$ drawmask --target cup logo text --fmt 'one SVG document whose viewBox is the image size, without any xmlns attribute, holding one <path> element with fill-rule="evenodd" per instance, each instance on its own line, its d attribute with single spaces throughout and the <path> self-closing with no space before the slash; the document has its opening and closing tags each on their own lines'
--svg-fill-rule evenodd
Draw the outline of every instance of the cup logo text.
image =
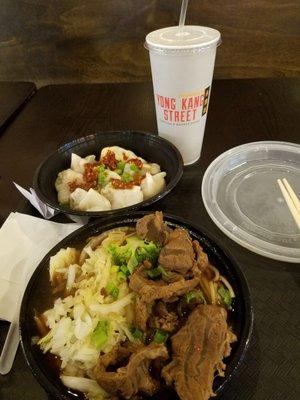
<svg viewBox="0 0 300 400">
<path fill-rule="evenodd" d="M 186 93 L 180 94 L 178 98 L 164 96 L 160 94 L 156 93 L 155 97 L 158 109 L 161 109 L 162 115 L 161 121 L 168 124 L 177 125 L 188 125 L 197 122 L 207 113 L 208 107 L 210 90 L 210 86 L 204 90 L 200 92 L 190 93 Z"/>
</svg>

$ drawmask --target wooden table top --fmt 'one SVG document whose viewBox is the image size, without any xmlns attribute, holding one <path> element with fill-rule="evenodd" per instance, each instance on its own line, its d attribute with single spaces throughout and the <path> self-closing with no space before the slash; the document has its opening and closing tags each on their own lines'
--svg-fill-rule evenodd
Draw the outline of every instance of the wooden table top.
<svg viewBox="0 0 300 400">
<path fill-rule="evenodd" d="M 254 329 L 249 349 L 238 374 L 233 380 L 226 393 L 222 396 L 222 400 L 267 400 L 281 399 L 296 400 L 296 351 L 299 333 L 299 290 L 297 284 L 299 280 L 299 266 L 271 260 L 254 254 L 238 245 L 225 236 L 214 224 L 206 213 L 201 197 L 201 186 L 203 173 L 214 158 L 226 150 L 242 143 L 263 140 L 279 140 L 299 143 L 300 79 L 279 79 L 217 80 L 213 84 L 210 106 L 201 159 L 197 163 L 184 169 L 184 176 L 176 188 L 153 208 L 181 216 L 193 222 L 217 239 L 236 258 L 245 274 L 250 287 L 255 316 Z M 4 132 L 0 138 L 0 224 L 13 211 L 22 205 L 27 212 L 34 214 L 32 208 L 25 203 L 12 184 L 12 180 L 27 188 L 31 185 L 35 169 L 44 158 L 61 144 L 71 139 L 99 131 L 125 129 L 156 131 L 154 104 L 151 84 L 88 84 L 48 86 L 40 89 L 19 117 Z M 46 395 L 33 378 L 19 349 L 13 369 L 7 376 L 0 376 L 0 399 L 12 400 L 19 398 L 23 400 L 46 399 Z"/>
<path fill-rule="evenodd" d="M 34 94 L 36 91 L 36 87 L 34 83 L 28 82 L 0 82 L 0 132 L 4 130 L 15 117 L 21 110 Z"/>
</svg>

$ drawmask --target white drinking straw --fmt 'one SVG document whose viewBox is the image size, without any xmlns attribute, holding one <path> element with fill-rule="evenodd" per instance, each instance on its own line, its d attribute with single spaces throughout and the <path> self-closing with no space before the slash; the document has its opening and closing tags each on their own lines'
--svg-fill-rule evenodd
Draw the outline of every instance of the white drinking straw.
<svg viewBox="0 0 300 400">
<path fill-rule="evenodd" d="M 182 0 L 181 10 L 180 15 L 179 23 L 179 27 L 181 27 L 185 25 L 186 13 L 187 13 L 188 1 L 190 0 Z"/>
</svg>

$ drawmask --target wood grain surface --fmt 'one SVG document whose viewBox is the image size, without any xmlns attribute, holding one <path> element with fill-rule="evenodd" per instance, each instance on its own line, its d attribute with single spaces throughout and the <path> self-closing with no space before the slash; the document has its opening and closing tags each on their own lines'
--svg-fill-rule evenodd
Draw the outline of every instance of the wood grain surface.
<svg viewBox="0 0 300 400">
<path fill-rule="evenodd" d="M 129 129 L 156 132 L 156 125 L 152 85 L 148 83 L 124 83 L 120 84 L 96 84 L 54 85 L 41 88 L 32 99 L 22 114 L 17 117 L 13 124 L 5 130 L 0 138 L 0 223 L 5 219 L 10 211 L 16 209 L 20 196 L 11 184 L 13 180 L 23 186 L 31 186 L 34 172 L 43 159 L 60 145 L 76 137 L 84 136 L 99 131 Z M 214 80 L 201 159 L 193 168 L 200 168 L 203 172 L 212 160 L 224 151 L 242 143 L 260 140 L 283 140 L 300 143 L 299 129 L 300 123 L 299 109 L 300 105 L 300 78 L 284 78 L 278 79 Z"/>
<path fill-rule="evenodd" d="M 34 80 L 39 86 L 51 83 L 150 81 L 150 68 L 147 51 L 142 47 L 146 33 L 159 28 L 177 24 L 181 0 L 91 0 L 87 1 L 77 0 L 1 0 L 0 5 L 0 80 Z M 190 0 L 187 18 L 187 24 L 205 25 L 213 27 L 221 31 L 223 41 L 218 51 L 215 73 L 216 78 L 231 78 L 289 76 L 300 76 L 300 1 L 260 0 L 245 1 L 233 0 Z"/>
<path fill-rule="evenodd" d="M 0 133 L 4 130 L 30 99 L 36 91 L 36 85 L 30 82 L 0 82 Z"/>
<path fill-rule="evenodd" d="M 255 315 L 255 325 L 249 349 L 238 373 L 220 400 L 298 400 L 297 377 L 297 355 L 300 320 L 299 316 L 300 296 L 299 286 L 300 274 L 299 266 L 275 261 L 256 255 L 238 245 L 225 236 L 213 223 L 205 211 L 201 196 L 201 186 L 203 174 L 210 162 L 222 152 L 234 146 L 256 140 L 281 140 L 299 143 L 299 133 L 300 79 L 283 79 L 220 80 L 214 81 L 202 154 L 198 162 L 184 169 L 183 178 L 172 192 L 153 207 L 188 219 L 212 236 L 238 261 L 249 283 Z M 0 225 L 11 211 L 19 210 L 36 216 L 35 210 L 25 202 L 12 185 L 12 179 L 26 187 L 31 184 L 34 172 L 41 161 L 60 144 L 73 138 L 104 130 L 131 129 L 155 131 L 156 127 L 151 84 L 135 84 L 75 85 L 48 86 L 38 91 L 26 108 L 0 138 Z M 13 369 L 7 376 L 0 376 L 0 400 L 47 400 L 46 394 L 34 379 L 19 349 Z M 0 323 L 0 346 L 4 336 L 5 324 Z"/>
</svg>

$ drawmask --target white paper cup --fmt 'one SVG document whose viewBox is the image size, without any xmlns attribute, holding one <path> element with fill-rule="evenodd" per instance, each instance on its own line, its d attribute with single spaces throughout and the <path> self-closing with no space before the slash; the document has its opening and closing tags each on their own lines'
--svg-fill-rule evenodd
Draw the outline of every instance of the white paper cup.
<svg viewBox="0 0 300 400">
<path fill-rule="evenodd" d="M 153 83 L 158 130 L 159 135 L 167 139 L 175 145 L 181 153 L 185 165 L 191 164 L 197 161 L 200 157 L 206 121 L 217 46 L 220 44 L 220 32 L 212 28 L 197 26 L 176 26 L 161 29 L 150 33 L 146 36 L 145 47 L 149 50 Z"/>
</svg>

